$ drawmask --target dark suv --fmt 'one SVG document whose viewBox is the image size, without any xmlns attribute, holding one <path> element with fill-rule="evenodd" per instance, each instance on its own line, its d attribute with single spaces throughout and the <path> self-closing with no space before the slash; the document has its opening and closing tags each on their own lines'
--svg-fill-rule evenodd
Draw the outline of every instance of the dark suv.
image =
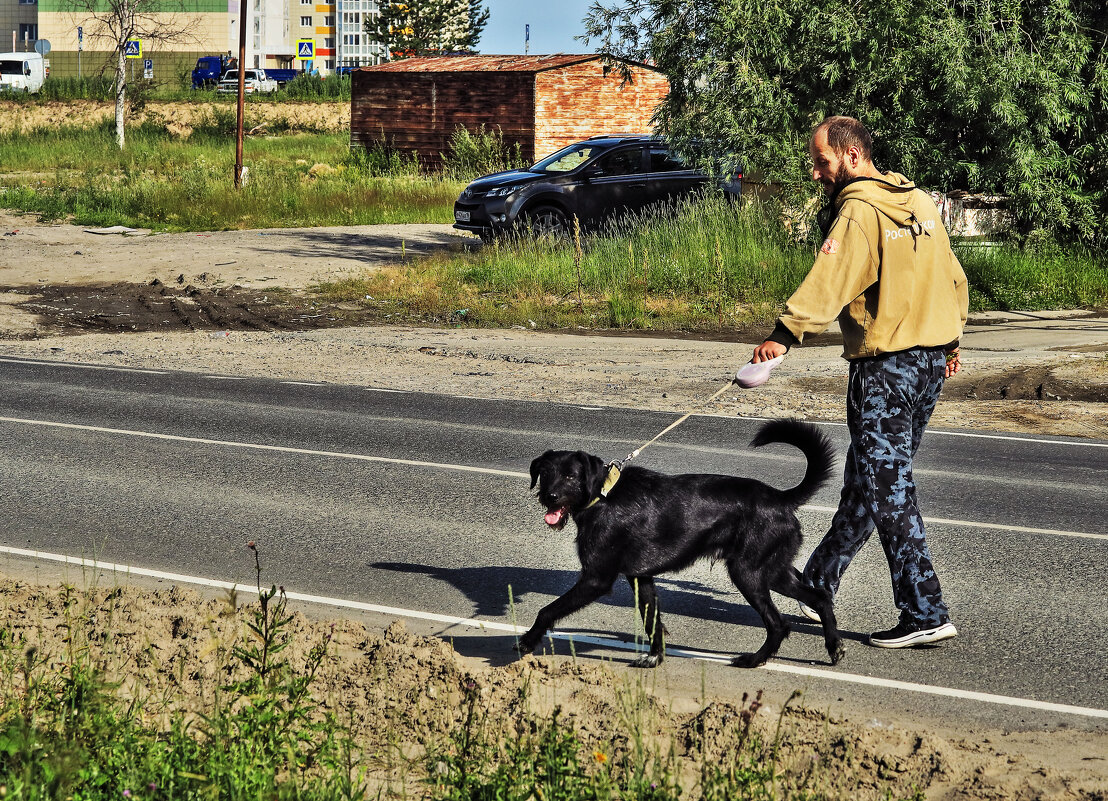
<svg viewBox="0 0 1108 801">
<path fill-rule="evenodd" d="M 501 172 L 482 177 L 469 184 L 455 203 L 455 228 L 475 233 L 485 240 L 523 225 L 537 235 L 565 236 L 571 229 L 574 215 L 585 228 L 595 228 L 614 215 L 640 210 L 649 205 L 682 197 L 704 186 L 709 179 L 703 172 L 693 169 L 667 148 L 665 142 L 649 136 L 608 136 L 597 136 L 566 147 L 526 169 Z M 724 192 L 737 198 L 741 190 L 741 173 L 734 173 L 721 183 Z"/>
</svg>

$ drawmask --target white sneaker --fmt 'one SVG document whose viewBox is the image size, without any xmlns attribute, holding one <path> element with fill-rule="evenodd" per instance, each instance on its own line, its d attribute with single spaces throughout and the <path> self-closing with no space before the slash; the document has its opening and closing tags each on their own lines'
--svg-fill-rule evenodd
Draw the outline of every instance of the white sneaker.
<svg viewBox="0 0 1108 801">
<path fill-rule="evenodd" d="M 928 645 L 955 637 L 958 633 L 956 628 L 950 621 L 936 626 L 926 627 L 911 623 L 901 623 L 892 629 L 871 634 L 869 638 L 869 645 L 885 648 L 905 648 L 923 645 Z"/>
<path fill-rule="evenodd" d="M 805 617 L 815 622 L 822 622 L 819 613 L 814 609 L 801 602 L 798 602 L 800 613 Z"/>
</svg>

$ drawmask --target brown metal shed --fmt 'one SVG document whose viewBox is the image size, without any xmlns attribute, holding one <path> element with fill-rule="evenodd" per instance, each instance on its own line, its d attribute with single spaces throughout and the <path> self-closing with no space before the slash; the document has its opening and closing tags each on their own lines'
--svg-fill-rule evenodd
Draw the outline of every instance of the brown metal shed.
<svg viewBox="0 0 1108 801">
<path fill-rule="evenodd" d="M 632 80 L 625 84 L 621 75 L 602 54 L 576 55 L 558 54 L 529 56 L 450 56 L 406 59 L 358 69 L 352 72 L 351 146 L 369 146 L 382 141 L 405 152 L 415 151 L 426 166 L 438 166 L 458 126 L 477 132 L 483 124 L 486 131 L 499 129 L 507 145 L 519 142 L 524 159 L 531 162 L 573 142 L 601 133 L 649 133 L 653 113 L 670 88 L 666 76 L 644 64 L 626 62 Z"/>
</svg>

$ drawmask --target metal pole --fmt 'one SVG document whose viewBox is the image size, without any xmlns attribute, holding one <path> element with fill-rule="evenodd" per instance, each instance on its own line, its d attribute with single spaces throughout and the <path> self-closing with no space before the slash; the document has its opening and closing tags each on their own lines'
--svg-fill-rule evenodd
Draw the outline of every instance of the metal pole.
<svg viewBox="0 0 1108 801">
<path fill-rule="evenodd" d="M 243 167 L 244 87 L 247 19 L 247 0 L 240 0 L 239 25 L 238 87 L 237 107 L 236 144 L 236 159 L 234 177 L 234 185 L 236 189 L 241 187 Z"/>
</svg>

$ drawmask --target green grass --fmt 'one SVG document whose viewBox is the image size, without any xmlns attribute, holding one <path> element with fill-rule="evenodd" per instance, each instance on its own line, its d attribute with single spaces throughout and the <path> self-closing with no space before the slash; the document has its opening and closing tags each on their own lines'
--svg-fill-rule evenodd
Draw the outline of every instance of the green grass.
<svg viewBox="0 0 1108 801">
<path fill-rule="evenodd" d="M 971 311 L 1014 310 L 1037 311 L 1057 309 L 1108 308 L 1108 256 L 1077 249 L 1066 251 L 1029 252 L 1013 246 L 984 247 L 967 244 L 956 249 L 970 282 Z"/>
<path fill-rule="evenodd" d="M 126 149 L 121 153 L 114 143 L 114 128 L 108 123 L 89 129 L 71 127 L 25 135 L 0 135 L 0 164 L 19 166 L 21 172 L 5 176 L 0 194 L 0 206 L 39 214 L 46 220 L 67 219 L 82 225 L 125 225 L 171 231 L 449 221 L 453 203 L 464 183 L 416 173 L 402 159 L 380 169 L 380 162 L 351 154 L 346 134 L 304 134 L 247 138 L 244 147 L 244 163 L 249 169 L 247 184 L 236 192 L 233 187 L 234 147 L 233 112 L 213 113 L 186 139 L 174 138 L 158 123 L 129 129 Z"/>
<path fill-rule="evenodd" d="M 80 77 L 50 77 L 45 80 L 40 92 L 35 95 L 11 94 L 6 100 L 27 104 L 79 100 L 114 101 L 114 71 Z M 349 102 L 351 97 L 351 76 L 330 75 L 322 78 L 316 76 L 300 75 L 273 93 L 246 96 L 246 102 L 285 102 L 290 100 L 326 102 Z M 232 103 L 237 102 L 237 96 L 217 93 L 214 88 L 195 90 L 191 88 L 191 72 L 184 72 L 177 80 L 153 82 L 128 77 L 127 96 L 164 101 L 218 101 Z"/>
<path fill-rule="evenodd" d="M 423 316 L 437 321 L 483 326 L 519 325 L 546 328 L 624 328 L 650 330 L 722 331 L 761 323 L 775 316 L 778 303 L 799 283 L 812 262 L 809 250 L 793 246 L 755 207 L 741 208 L 720 197 L 710 196 L 683 203 L 660 213 L 626 221 L 601 233 L 566 242 L 517 236 L 468 253 L 447 254 L 318 287 L 328 299 L 366 303 L 394 316 Z"/>
<path fill-rule="evenodd" d="M 772 207 L 733 204 L 710 195 L 622 223 L 602 232 L 558 242 L 514 236 L 469 252 L 441 254 L 317 288 L 326 299 L 366 304 L 384 320 L 494 327 L 565 328 L 717 332 L 769 325 L 812 265 L 814 243 L 792 240 Z M 448 222 L 466 175 L 512 162 L 496 132 L 452 141 L 448 176 L 420 174 L 411 158 L 396 152 L 350 150 L 346 134 L 304 133 L 247 137 L 243 153 L 250 177 L 240 190 L 233 190 L 234 112 L 230 106 L 210 109 L 186 139 L 175 136 L 156 118 L 129 130 L 125 151 L 115 148 L 113 123 L 0 135 L 0 164 L 19 167 L 0 178 L 0 206 L 88 225 L 125 225 L 173 231 L 391 223 Z M 970 280 L 971 311 L 1108 307 L 1108 260 L 1103 253 L 1009 246 L 987 248 L 967 243 L 956 247 Z M 279 134 L 283 125 L 277 120 L 268 129 Z"/>
<path fill-rule="evenodd" d="M 603 233 L 570 241 L 536 240 L 524 237 L 509 238 L 472 252 L 448 254 L 374 273 L 322 285 L 318 289 L 326 298 L 361 303 L 380 310 L 382 317 L 446 324 L 494 327 L 511 325 L 542 328 L 628 329 L 712 333 L 770 325 L 813 264 L 814 245 L 790 240 L 768 207 L 734 205 L 720 197 L 708 196 L 621 224 Z M 970 281 L 971 310 L 1105 308 L 1108 304 L 1108 260 L 1083 251 L 1033 255 L 1014 246 L 990 248 L 960 244 L 957 249 Z"/>
</svg>

